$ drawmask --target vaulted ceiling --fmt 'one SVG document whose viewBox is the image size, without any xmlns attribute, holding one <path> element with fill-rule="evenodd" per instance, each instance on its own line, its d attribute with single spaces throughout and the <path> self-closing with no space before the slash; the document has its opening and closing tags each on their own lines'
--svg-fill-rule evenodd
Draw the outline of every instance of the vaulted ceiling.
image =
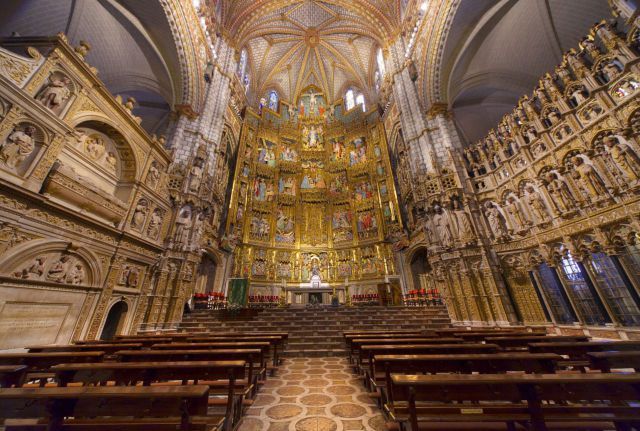
<svg viewBox="0 0 640 431">
<path fill-rule="evenodd" d="M 311 84 L 317 86 L 333 101 L 341 98 L 346 88 L 351 85 L 356 86 L 372 97 L 373 79 L 375 68 L 375 52 L 400 26 L 400 1 L 390 0 L 225 0 L 222 4 L 222 23 L 239 49 L 244 48 L 248 49 L 252 91 L 258 97 L 271 89 L 277 89 L 283 99 L 294 103 L 300 91 Z"/>
<path fill-rule="evenodd" d="M 173 104 L 182 103 L 182 83 L 185 78 L 180 69 L 180 61 L 170 25 L 162 8 L 157 2 L 143 2 L 136 0 L 3 0 L 0 16 L 0 36 L 9 36 L 13 31 L 22 36 L 51 36 L 63 31 L 74 46 L 81 40 L 88 41 L 92 47 L 86 60 L 98 69 L 100 77 L 112 93 L 134 97 L 138 103 L 133 113 L 143 118 L 143 126 L 150 132 L 163 133 Z"/>
<path fill-rule="evenodd" d="M 425 71 L 422 79 L 423 99 L 427 100 L 427 104 L 434 102 L 447 103 L 452 111 L 464 139 L 468 142 L 473 142 L 483 136 L 498 123 L 503 115 L 512 110 L 522 94 L 530 94 L 543 74 L 554 70 L 555 66 L 561 62 L 563 53 L 578 44 L 594 23 L 610 16 L 610 9 L 606 0 L 456 0 L 449 11 L 451 24 L 441 43 L 442 51 L 435 71 Z"/>
</svg>

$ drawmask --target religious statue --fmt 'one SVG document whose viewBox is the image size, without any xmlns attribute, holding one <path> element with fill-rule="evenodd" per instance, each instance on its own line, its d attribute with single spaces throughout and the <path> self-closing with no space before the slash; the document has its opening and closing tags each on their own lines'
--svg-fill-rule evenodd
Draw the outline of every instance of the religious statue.
<svg viewBox="0 0 640 431">
<path fill-rule="evenodd" d="M 579 86 L 574 89 L 571 93 L 571 97 L 574 101 L 577 107 L 578 106 L 580 105 L 588 99 L 588 94 L 586 90 L 585 90 L 583 86 Z"/>
<path fill-rule="evenodd" d="M 276 241 L 286 243 L 293 243 L 294 239 L 294 224 L 293 220 L 289 217 L 280 209 L 276 217 Z"/>
<path fill-rule="evenodd" d="M 86 139 L 85 144 L 85 151 L 90 158 L 94 160 L 98 160 L 105 152 L 105 145 L 103 140 L 98 136 L 93 136 Z"/>
<path fill-rule="evenodd" d="M 147 230 L 147 236 L 153 239 L 157 239 L 159 235 L 162 222 L 162 216 L 160 208 L 156 208 L 151 215 Z"/>
<path fill-rule="evenodd" d="M 614 164 L 620 171 L 626 181 L 637 182 L 640 178 L 640 159 L 638 156 L 628 144 L 624 142 L 620 142 L 619 138 L 615 136 L 608 136 L 603 139 L 606 149 L 606 150 Z"/>
<path fill-rule="evenodd" d="M 114 153 L 114 152 L 109 151 L 111 152 L 108 152 L 106 157 L 105 160 L 107 167 L 113 172 L 115 172 L 117 168 L 117 159 Z"/>
<path fill-rule="evenodd" d="M 140 199 L 135 207 L 134 212 L 131 223 L 131 227 L 141 229 L 144 224 L 146 218 L 148 207 L 148 202 L 144 199 Z"/>
<path fill-rule="evenodd" d="M 546 187 L 557 210 L 560 215 L 572 211 L 575 207 L 575 200 L 568 187 L 565 182 L 558 177 L 556 173 L 552 172 L 547 172 L 545 176 L 546 182 L 547 182 Z"/>
<path fill-rule="evenodd" d="M 69 273 L 68 279 L 71 284 L 76 285 L 82 285 L 85 280 L 86 274 L 83 266 L 80 262 L 76 262 L 72 267 Z"/>
<path fill-rule="evenodd" d="M 439 241 L 440 245 L 445 248 L 451 248 L 453 241 L 453 237 L 451 231 L 451 225 L 448 216 L 444 211 L 440 205 L 436 204 L 434 207 L 434 214 L 432 218 L 433 227 L 435 231 Z"/>
<path fill-rule="evenodd" d="M 591 199 L 598 200 L 609 195 L 606 188 L 605 184 L 596 170 L 591 164 L 587 164 L 581 156 L 577 155 L 572 158 L 572 160 L 575 166 L 574 177 L 576 179 L 582 190 L 586 192 Z"/>
<path fill-rule="evenodd" d="M 146 185 L 152 189 L 156 188 L 160 179 L 160 172 L 157 166 L 157 164 L 154 160 L 150 166 L 147 174 L 146 181 Z"/>
<path fill-rule="evenodd" d="M 121 284 L 122 284 L 128 287 L 134 288 L 138 286 L 139 276 L 139 272 L 138 268 L 131 266 L 126 265 L 122 273 Z"/>
<path fill-rule="evenodd" d="M 485 215 L 487 218 L 490 227 L 495 239 L 499 241 L 509 236 L 507 231 L 506 222 L 502 214 L 496 205 L 489 201 L 485 203 Z"/>
<path fill-rule="evenodd" d="M 37 98 L 44 106 L 54 111 L 63 106 L 64 102 L 70 97 L 71 93 L 69 89 L 69 85 L 72 81 L 67 77 L 55 78 L 52 76 L 49 81 L 49 82 Z"/>
<path fill-rule="evenodd" d="M 180 211 L 175 223 L 176 223 L 176 228 L 174 237 L 174 241 L 178 244 L 185 245 L 188 240 L 192 219 L 192 213 L 190 205 L 185 205 Z"/>
<path fill-rule="evenodd" d="M 28 157 L 33 151 L 35 147 L 33 137 L 36 130 L 34 126 L 27 126 L 22 130 L 16 128 L 9 136 L 4 144 L 0 148 L 0 159 L 10 168 L 14 168 Z"/>
<path fill-rule="evenodd" d="M 521 209 L 518 200 L 513 196 L 509 196 L 506 203 L 505 208 L 506 212 L 510 215 L 514 226 L 514 232 L 518 233 L 524 231 L 529 223 Z"/>
<path fill-rule="evenodd" d="M 21 271 L 14 272 L 14 276 L 19 278 L 26 279 L 36 278 L 37 279 L 41 278 L 44 273 L 44 264 L 47 258 L 41 257 L 36 257 L 32 263 Z"/>
<path fill-rule="evenodd" d="M 565 56 L 566 61 L 570 68 L 571 68 L 578 78 L 583 78 L 590 74 L 588 67 L 585 64 L 579 57 L 579 55 L 575 49 L 570 49 L 568 53 Z"/>
<path fill-rule="evenodd" d="M 613 61 L 610 61 L 603 66 L 602 71 L 605 76 L 607 80 L 607 82 L 610 82 L 616 79 L 621 74 L 621 70 L 619 66 Z"/>
<path fill-rule="evenodd" d="M 313 116 L 316 112 L 317 102 L 317 94 L 313 92 L 309 94 L 309 114 Z"/>
<path fill-rule="evenodd" d="M 533 186 L 529 184 L 525 188 L 525 194 L 524 198 L 529 207 L 538 223 L 539 224 L 548 221 L 549 217 L 547 208 L 538 192 L 534 188 Z"/>
<path fill-rule="evenodd" d="M 201 158 L 197 157 L 194 162 L 190 169 L 188 181 L 188 192 L 197 192 L 201 182 L 203 174 L 203 161 Z"/>
<path fill-rule="evenodd" d="M 454 220 L 455 234 L 456 239 L 465 245 L 475 242 L 475 236 L 472 223 L 469 214 L 464 209 L 461 203 L 458 199 L 453 199 L 451 202 L 452 207 L 451 212 Z"/>
<path fill-rule="evenodd" d="M 50 281 L 61 283 L 65 282 L 68 272 L 68 268 L 70 264 L 70 259 L 68 255 L 63 255 L 51 266 L 47 272 L 46 279 Z"/>
<path fill-rule="evenodd" d="M 292 122 L 295 118 L 295 109 L 293 105 L 289 105 L 288 108 L 288 112 L 289 118 Z"/>
</svg>

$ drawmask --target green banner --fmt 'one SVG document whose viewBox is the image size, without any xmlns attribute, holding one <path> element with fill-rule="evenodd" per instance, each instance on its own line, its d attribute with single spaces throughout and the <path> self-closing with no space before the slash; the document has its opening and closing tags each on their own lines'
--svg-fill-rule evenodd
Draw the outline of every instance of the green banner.
<svg viewBox="0 0 640 431">
<path fill-rule="evenodd" d="M 249 283 L 247 278 L 238 278 L 229 280 L 228 292 L 227 296 L 228 298 L 228 304 L 231 305 L 246 306 L 248 301 L 248 287 Z"/>
</svg>

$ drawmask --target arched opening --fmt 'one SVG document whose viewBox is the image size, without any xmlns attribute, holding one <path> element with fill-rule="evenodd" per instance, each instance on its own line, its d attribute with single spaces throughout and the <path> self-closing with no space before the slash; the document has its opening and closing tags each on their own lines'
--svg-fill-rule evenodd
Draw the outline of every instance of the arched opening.
<svg viewBox="0 0 640 431">
<path fill-rule="evenodd" d="M 430 273 L 432 269 L 428 261 L 428 253 L 427 249 L 423 248 L 415 252 L 411 260 L 410 267 L 414 289 L 428 289 L 427 280 L 428 273 Z"/>
<path fill-rule="evenodd" d="M 124 324 L 126 315 L 129 307 L 125 301 L 119 301 L 111 307 L 107 316 L 100 338 L 102 340 L 110 340 L 120 333 Z"/>
<path fill-rule="evenodd" d="M 197 293 L 207 293 L 215 291 L 215 281 L 216 277 L 217 265 L 213 258 L 207 255 L 203 256 L 203 257 L 198 269 L 197 275 L 196 290 Z"/>
</svg>

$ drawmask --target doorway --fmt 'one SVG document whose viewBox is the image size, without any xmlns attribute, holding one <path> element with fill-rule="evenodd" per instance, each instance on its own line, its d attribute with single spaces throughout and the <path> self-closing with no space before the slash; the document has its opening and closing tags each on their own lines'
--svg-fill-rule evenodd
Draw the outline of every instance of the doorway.
<svg viewBox="0 0 640 431">
<path fill-rule="evenodd" d="M 107 316 L 100 338 L 102 340 L 112 340 L 121 331 L 125 321 L 126 314 L 128 310 L 128 304 L 124 301 L 119 301 L 111 307 Z"/>
</svg>

